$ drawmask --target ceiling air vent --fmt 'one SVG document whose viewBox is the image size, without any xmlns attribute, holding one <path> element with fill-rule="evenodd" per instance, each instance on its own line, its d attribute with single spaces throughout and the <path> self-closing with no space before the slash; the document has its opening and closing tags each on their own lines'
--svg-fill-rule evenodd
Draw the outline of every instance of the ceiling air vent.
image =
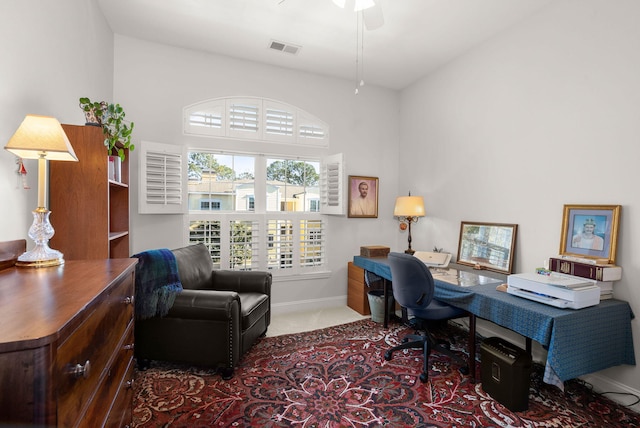
<svg viewBox="0 0 640 428">
<path fill-rule="evenodd" d="M 296 54 L 297 54 L 300 48 L 300 46 L 293 45 L 278 41 L 272 40 L 269 47 L 271 49 L 295 55 Z"/>
</svg>

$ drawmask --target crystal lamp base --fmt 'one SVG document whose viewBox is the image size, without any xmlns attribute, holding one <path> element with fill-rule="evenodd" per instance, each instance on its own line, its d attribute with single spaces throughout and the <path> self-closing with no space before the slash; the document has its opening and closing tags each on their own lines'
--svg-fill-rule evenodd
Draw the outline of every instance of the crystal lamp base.
<svg viewBox="0 0 640 428">
<path fill-rule="evenodd" d="M 49 220 L 50 211 L 45 208 L 37 208 L 33 213 L 34 220 L 29 230 L 28 236 L 36 243 L 35 248 L 22 254 L 16 262 L 16 266 L 29 267 L 44 267 L 60 265 L 64 263 L 63 254 L 59 251 L 52 249 L 48 246 L 48 242 L 55 232 Z"/>
</svg>

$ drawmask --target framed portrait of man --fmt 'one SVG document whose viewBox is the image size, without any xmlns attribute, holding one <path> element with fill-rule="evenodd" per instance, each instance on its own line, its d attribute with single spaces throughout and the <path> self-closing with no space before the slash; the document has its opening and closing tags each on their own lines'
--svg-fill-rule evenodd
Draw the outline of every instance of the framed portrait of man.
<svg viewBox="0 0 640 428">
<path fill-rule="evenodd" d="M 378 199 L 379 181 L 377 177 L 357 176 L 350 175 L 348 180 L 349 186 L 349 190 L 348 217 L 353 218 L 378 218 Z"/>
<path fill-rule="evenodd" d="M 594 259 L 602 263 L 615 263 L 617 242 L 618 226 L 621 206 L 617 205 L 565 205 L 564 210 L 560 254 L 565 255 Z"/>
</svg>

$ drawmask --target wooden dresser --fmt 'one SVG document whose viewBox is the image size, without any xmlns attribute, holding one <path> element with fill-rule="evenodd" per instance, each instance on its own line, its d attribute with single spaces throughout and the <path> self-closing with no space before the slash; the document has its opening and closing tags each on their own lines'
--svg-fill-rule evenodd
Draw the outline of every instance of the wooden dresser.
<svg viewBox="0 0 640 428">
<path fill-rule="evenodd" d="M 74 427 L 111 427 L 132 426 L 133 372 L 133 314 L 134 278 L 136 259 L 77 260 L 71 260 L 60 266 L 39 269 L 10 267 L 0 271 L 0 395 L 0 426 L 11 425 Z"/>
</svg>

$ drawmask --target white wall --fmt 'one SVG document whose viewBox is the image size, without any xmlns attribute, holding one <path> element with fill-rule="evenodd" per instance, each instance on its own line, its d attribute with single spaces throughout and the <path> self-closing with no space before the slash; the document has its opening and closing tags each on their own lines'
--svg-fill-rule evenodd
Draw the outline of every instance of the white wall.
<svg viewBox="0 0 640 428">
<path fill-rule="evenodd" d="M 233 149 L 266 153 L 271 152 L 304 154 L 309 152 L 290 146 L 271 146 L 240 141 L 225 142 L 220 140 L 186 136 L 182 132 L 182 108 L 202 100 L 227 96 L 257 96 L 281 101 L 299 107 L 329 124 L 331 142 L 326 154 L 344 153 L 348 174 L 380 177 L 379 219 L 353 219 L 331 216 L 328 224 L 330 277 L 316 280 L 274 281 L 273 302 L 276 307 L 291 304 L 293 309 L 300 310 L 303 303 L 317 304 L 346 304 L 347 264 L 363 245 L 392 245 L 396 238 L 397 226 L 392 214 L 397 189 L 399 132 L 399 92 L 366 86 L 355 96 L 352 82 L 165 46 L 116 35 L 115 40 L 115 99 L 125 107 L 128 117 L 135 122 L 135 143 L 145 140 L 178 145 L 192 144 L 202 148 Z M 132 253 L 147 249 L 161 247 L 175 248 L 186 244 L 184 217 L 179 215 L 137 215 L 138 179 L 138 150 L 131 153 L 132 236 Z"/>
<path fill-rule="evenodd" d="M 614 284 L 615 297 L 629 301 L 636 315 L 640 312 L 640 290 L 637 279 L 640 274 L 640 230 L 638 226 L 640 202 L 638 161 L 640 157 L 640 29 L 637 23 L 640 12 L 640 2 L 633 0 L 567 0 L 554 2 L 535 16 L 402 91 L 402 145 L 408 149 L 401 153 L 400 186 L 419 182 L 416 194 L 424 195 L 428 216 L 415 226 L 414 237 L 456 253 L 461 220 L 514 223 L 519 225 L 515 263 L 516 272 L 532 271 L 550 256 L 558 253 L 564 204 L 622 204 L 616 262 L 623 267 L 623 279 Z M 640 367 L 621 366 L 600 372 L 609 381 L 640 390 Z M 632 324 L 636 354 L 640 359 L 640 328 L 637 317 Z"/>
<path fill-rule="evenodd" d="M 94 0 L 3 0 L 0 4 L 0 51 L 2 55 L 0 71 L 0 147 L 4 147 L 27 114 L 36 114 L 54 116 L 62 123 L 84 124 L 84 116 L 78 105 L 78 97 L 85 96 L 100 99 L 110 99 L 113 85 L 113 40 L 112 33 Z M 23 190 L 18 184 L 16 157 L 5 150 L 0 150 L 0 217 L 0 240 L 27 239 L 27 231 L 33 220 L 31 211 L 37 207 L 37 160 L 25 160 L 30 190 Z M 51 220 L 55 229 L 55 213 L 51 213 Z"/>
</svg>

